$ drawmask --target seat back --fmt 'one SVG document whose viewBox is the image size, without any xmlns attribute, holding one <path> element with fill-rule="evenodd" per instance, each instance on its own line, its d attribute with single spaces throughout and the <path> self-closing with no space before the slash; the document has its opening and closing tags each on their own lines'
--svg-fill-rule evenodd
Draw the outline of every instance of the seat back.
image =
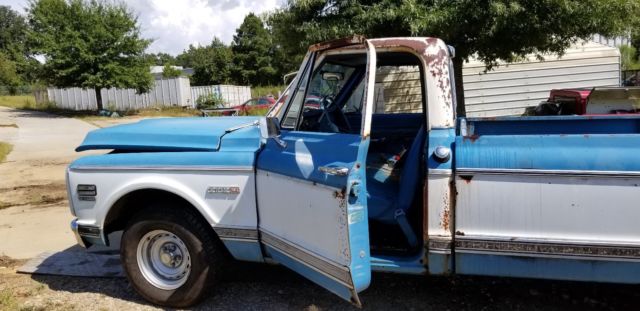
<svg viewBox="0 0 640 311">
<path fill-rule="evenodd" d="M 411 207 L 415 194 L 415 192 L 418 187 L 418 183 L 420 175 L 420 167 L 419 162 L 426 133 L 424 125 L 420 127 L 412 144 L 406 155 L 404 166 L 400 177 L 397 204 L 396 209 L 406 211 Z"/>
</svg>

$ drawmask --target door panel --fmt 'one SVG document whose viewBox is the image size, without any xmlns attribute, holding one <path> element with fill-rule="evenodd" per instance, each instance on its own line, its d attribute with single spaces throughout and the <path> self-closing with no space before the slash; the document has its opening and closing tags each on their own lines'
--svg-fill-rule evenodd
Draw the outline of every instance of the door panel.
<svg viewBox="0 0 640 311">
<path fill-rule="evenodd" d="M 279 142 L 269 138 L 257 158 L 257 192 L 260 238 L 266 252 L 272 259 L 297 272 L 339 296 L 360 306 L 357 293 L 367 288 L 371 277 L 365 172 L 371 120 L 371 101 L 372 95 L 367 86 L 361 134 L 306 132 L 291 130 L 282 131 Z M 375 52 L 371 46 L 367 55 L 368 61 L 367 82 L 372 80 L 375 75 Z M 299 78 L 297 91 L 304 91 L 306 87 L 301 87 L 305 78 Z M 311 55 L 307 59 L 316 59 Z"/>
</svg>

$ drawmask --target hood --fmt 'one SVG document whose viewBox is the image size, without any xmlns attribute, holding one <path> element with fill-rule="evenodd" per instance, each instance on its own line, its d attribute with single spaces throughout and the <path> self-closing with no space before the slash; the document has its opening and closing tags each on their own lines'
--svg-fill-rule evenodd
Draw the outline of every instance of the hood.
<svg viewBox="0 0 640 311">
<path fill-rule="evenodd" d="M 229 135 L 233 137 L 233 147 L 242 146 L 244 141 L 253 148 L 260 140 L 259 129 L 256 125 L 227 134 L 225 130 L 256 121 L 259 117 L 249 117 L 169 118 L 147 119 L 135 123 L 121 125 L 95 130 L 88 133 L 81 145 L 75 151 L 106 149 L 114 149 L 130 151 L 216 151 L 220 148 L 222 136 Z"/>
</svg>

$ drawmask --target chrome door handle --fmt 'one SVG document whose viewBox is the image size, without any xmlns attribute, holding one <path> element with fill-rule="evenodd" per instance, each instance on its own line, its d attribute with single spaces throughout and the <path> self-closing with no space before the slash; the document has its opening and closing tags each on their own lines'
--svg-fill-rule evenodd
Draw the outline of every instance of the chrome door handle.
<svg viewBox="0 0 640 311">
<path fill-rule="evenodd" d="M 325 166 L 321 166 L 320 168 L 319 166 L 319 171 L 328 175 L 342 176 L 346 176 L 348 174 L 349 170 L 348 168 L 344 167 L 335 167 Z"/>
</svg>

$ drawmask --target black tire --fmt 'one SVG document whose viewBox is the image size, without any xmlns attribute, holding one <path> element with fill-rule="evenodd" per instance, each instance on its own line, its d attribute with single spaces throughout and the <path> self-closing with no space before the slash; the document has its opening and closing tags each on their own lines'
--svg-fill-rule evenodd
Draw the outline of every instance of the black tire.
<svg viewBox="0 0 640 311">
<path fill-rule="evenodd" d="M 120 250 L 122 263 L 128 279 L 136 291 L 147 300 L 154 304 L 167 307 L 180 308 L 188 307 L 198 303 L 209 293 L 218 278 L 228 259 L 224 247 L 211 228 L 201 217 L 183 206 L 175 205 L 171 208 L 165 204 L 158 203 L 147 207 L 131 219 L 123 233 Z M 142 272 L 138 260 L 138 248 L 142 238 L 149 233 L 156 230 L 168 231 L 179 238 L 188 251 L 190 259 L 190 271 L 185 278 L 184 284 L 174 289 L 161 289 L 149 281 Z"/>
</svg>

